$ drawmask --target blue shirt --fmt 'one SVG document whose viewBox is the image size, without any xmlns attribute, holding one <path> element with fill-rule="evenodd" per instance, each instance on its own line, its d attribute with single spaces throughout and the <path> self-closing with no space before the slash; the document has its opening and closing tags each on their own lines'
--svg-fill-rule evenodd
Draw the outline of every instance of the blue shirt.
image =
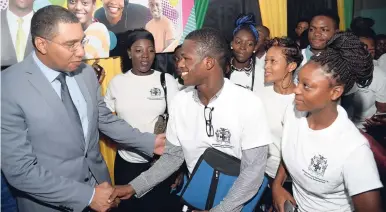
<svg viewBox="0 0 386 212">
<path fill-rule="evenodd" d="M 85 140 L 87 135 L 88 129 L 87 104 L 83 95 L 74 77 L 72 76 L 66 75 L 66 82 L 72 99 L 74 104 L 77 109 L 81 122 Z M 51 85 L 60 98 L 61 98 L 61 83 L 55 78 L 60 74 L 59 72 L 52 69 L 43 64 L 37 57 L 35 51 L 32 56 L 37 65 L 48 80 L 51 84 Z"/>
</svg>

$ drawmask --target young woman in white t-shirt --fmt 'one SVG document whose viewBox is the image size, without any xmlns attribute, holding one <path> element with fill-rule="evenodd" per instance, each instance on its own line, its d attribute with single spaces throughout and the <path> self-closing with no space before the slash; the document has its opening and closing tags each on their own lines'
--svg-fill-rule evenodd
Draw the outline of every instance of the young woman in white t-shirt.
<svg viewBox="0 0 386 212">
<path fill-rule="evenodd" d="M 267 163 L 266 172 L 272 179 L 275 178 L 277 170 L 279 166 L 281 158 L 281 139 L 283 127 L 282 124 L 283 118 L 287 107 L 293 103 L 294 99 L 294 89 L 296 86 L 293 79 L 294 70 L 301 64 L 303 57 L 299 48 L 295 42 L 289 38 L 275 38 L 269 42 L 265 62 L 264 87 L 255 92 L 261 99 L 265 107 L 270 129 L 273 137 L 273 142 L 269 147 L 269 151 Z"/>
<path fill-rule="evenodd" d="M 269 48 L 265 57 L 265 62 L 264 87 L 255 91 L 256 95 L 260 97 L 265 107 L 265 111 L 272 137 L 273 143 L 269 144 L 269 149 L 266 168 L 265 172 L 269 177 L 271 184 L 276 175 L 281 159 L 281 143 L 283 127 L 283 118 L 287 107 L 293 103 L 294 99 L 294 89 L 296 86 L 293 80 L 293 76 L 294 72 L 301 63 L 303 59 L 300 48 L 292 39 L 285 37 L 281 38 L 275 38 L 270 41 L 267 46 Z M 272 204 L 272 198 L 270 190 L 267 190 L 264 200 L 265 207 L 270 207 Z M 290 187 L 292 183 L 287 183 L 286 186 Z"/>
<path fill-rule="evenodd" d="M 106 105 L 121 118 L 128 122 L 129 124 L 143 132 L 153 133 L 155 125 L 159 116 L 163 114 L 166 108 L 165 95 L 160 78 L 161 73 L 151 69 L 155 56 L 155 50 L 154 39 L 151 33 L 143 29 L 138 29 L 133 31 L 129 34 L 127 39 L 128 47 L 128 54 L 132 64 L 132 69 L 122 74 L 115 76 L 109 84 L 105 97 Z M 124 185 L 128 183 L 143 172 L 150 168 L 153 160 L 134 150 L 118 147 L 118 150 L 115 161 L 114 173 L 116 185 Z M 170 187 L 172 183 L 171 178 L 158 185 L 143 198 L 133 198 L 123 201 L 119 204 L 118 211 L 168 211 L 172 209 L 165 208 L 173 205 L 170 195 Z M 165 79 L 167 90 L 167 102 L 168 106 L 178 91 L 177 84 L 174 78 L 170 74 L 165 74 Z"/>
<path fill-rule="evenodd" d="M 337 33 L 330 41 L 326 50 L 318 55 L 312 57 L 310 61 L 299 71 L 299 83 L 295 89 L 295 107 L 289 108 L 285 114 L 282 144 L 282 161 L 272 187 L 274 205 L 277 211 L 284 212 L 284 205 L 286 201 L 298 206 L 299 212 L 308 211 L 333 211 L 378 212 L 382 211 L 379 190 L 382 186 L 372 152 L 366 139 L 349 119 L 344 109 L 338 105 L 339 98 L 346 92 L 350 90 L 355 83 L 361 86 L 367 86 L 371 83 L 373 66 L 371 56 L 365 49 L 357 37 L 350 33 Z M 293 197 L 281 186 L 287 177 L 289 173 L 293 182 Z"/>
<path fill-rule="evenodd" d="M 258 86 L 262 87 L 263 83 L 263 75 L 264 71 L 259 65 L 257 68 L 255 63 L 256 57 L 256 52 L 259 47 L 258 44 L 259 34 L 255 26 L 255 18 L 253 14 L 247 15 L 241 15 L 236 21 L 236 27 L 233 32 L 233 39 L 231 43 L 231 47 L 233 55 L 230 61 L 230 68 L 229 79 L 235 84 L 250 90 L 255 90 Z"/>
</svg>

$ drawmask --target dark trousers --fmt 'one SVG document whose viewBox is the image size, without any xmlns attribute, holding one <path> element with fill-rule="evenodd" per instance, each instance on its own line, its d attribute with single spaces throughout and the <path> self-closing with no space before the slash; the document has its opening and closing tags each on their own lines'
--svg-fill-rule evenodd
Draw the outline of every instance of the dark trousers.
<svg viewBox="0 0 386 212">
<path fill-rule="evenodd" d="M 268 211 L 271 206 L 273 206 L 273 202 L 272 191 L 271 187 L 274 180 L 274 179 L 266 175 L 269 181 L 269 187 L 267 187 L 263 194 L 263 195 L 255 210 L 255 212 L 264 212 Z M 284 189 L 288 191 L 291 195 L 293 195 L 292 186 L 292 182 L 285 182 L 283 185 Z"/>
<path fill-rule="evenodd" d="M 5 178 L 1 172 L 1 211 L 8 212 L 18 212 L 16 200 L 12 193 L 10 188 Z"/>
<path fill-rule="evenodd" d="M 113 211 L 115 212 L 166 212 L 181 211 L 179 197 L 171 194 L 171 190 L 170 186 L 174 183 L 175 175 L 173 175 L 155 187 L 149 192 L 140 198 L 132 197 L 130 199 L 121 201 L 118 208 Z M 151 167 L 151 163 L 132 163 L 125 161 L 117 152 L 116 156 L 114 173 L 115 179 L 115 185 L 123 185 L 127 184 L 138 176 L 143 172 L 147 170 Z"/>
</svg>

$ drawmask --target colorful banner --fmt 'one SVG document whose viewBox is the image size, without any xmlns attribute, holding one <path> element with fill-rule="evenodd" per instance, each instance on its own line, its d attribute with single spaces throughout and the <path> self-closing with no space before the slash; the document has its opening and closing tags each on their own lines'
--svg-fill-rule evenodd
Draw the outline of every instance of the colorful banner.
<svg viewBox="0 0 386 212">
<path fill-rule="evenodd" d="M 32 12 L 49 5 L 58 5 L 67 8 L 77 16 L 84 28 L 87 41 L 85 48 L 86 54 L 84 59 L 105 58 L 110 56 L 110 51 L 114 50 L 122 37 L 117 36 L 120 34 L 138 28 L 144 28 L 152 33 L 155 39 L 155 48 L 157 53 L 168 52 L 173 52 L 176 46 L 181 43 L 186 35 L 191 31 L 196 29 L 195 25 L 194 0 L 90 0 L 27 0 L 28 7 L 33 8 Z M 2 15 L 2 28 L 1 36 L 7 38 L 7 40 L 2 39 L 3 42 L 10 43 L 13 33 L 12 29 L 14 24 L 10 27 L 6 23 L 14 23 L 6 19 L 11 12 L 8 8 L 10 2 L 13 10 L 18 10 L 18 5 L 22 5 L 19 0 L 0 1 L 0 7 Z M 16 50 L 16 46 L 17 41 L 13 41 L 14 45 L 8 45 L 7 48 L 12 47 L 15 51 L 2 50 L 2 65 L 8 66 L 20 61 L 20 57 L 24 56 L 17 53 L 25 51 L 20 49 Z M 29 32 L 24 32 L 25 42 L 29 45 L 23 44 L 23 49 L 30 46 Z M 16 11 L 11 14 L 18 14 Z"/>
</svg>

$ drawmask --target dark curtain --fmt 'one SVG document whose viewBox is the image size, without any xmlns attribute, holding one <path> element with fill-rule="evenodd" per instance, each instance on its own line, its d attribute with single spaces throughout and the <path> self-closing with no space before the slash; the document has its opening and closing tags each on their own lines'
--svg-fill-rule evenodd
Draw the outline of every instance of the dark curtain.
<svg viewBox="0 0 386 212">
<path fill-rule="evenodd" d="M 295 38 L 295 31 L 296 25 L 299 19 L 304 18 L 311 19 L 312 16 L 318 11 L 324 9 L 330 9 L 337 13 L 338 15 L 337 4 L 337 0 L 287 0 L 287 18 L 288 32 L 288 36 Z"/>
<path fill-rule="evenodd" d="M 210 0 L 209 3 L 207 12 L 204 20 L 203 27 L 210 27 L 218 29 L 222 31 L 226 39 L 230 42 L 232 39 L 232 32 L 235 27 L 234 23 L 237 17 L 242 13 L 253 13 L 255 16 L 257 24 L 262 24 L 261 17 L 259 6 L 257 0 Z"/>
</svg>

